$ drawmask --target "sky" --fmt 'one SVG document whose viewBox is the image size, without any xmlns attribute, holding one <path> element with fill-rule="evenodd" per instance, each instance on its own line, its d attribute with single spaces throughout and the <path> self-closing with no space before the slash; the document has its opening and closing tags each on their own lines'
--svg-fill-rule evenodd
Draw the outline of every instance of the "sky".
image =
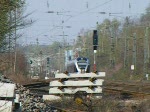
<svg viewBox="0 0 150 112">
<path fill-rule="evenodd" d="M 150 3 L 150 0 L 25 0 L 26 2 L 26 6 L 25 15 L 31 13 L 32 13 L 27 19 L 34 21 L 36 21 L 31 26 L 21 31 L 23 33 L 23 37 L 22 37 L 18 40 L 21 44 L 25 45 L 30 44 L 35 44 L 37 39 L 38 39 L 39 44 L 46 45 L 52 44 L 53 42 L 57 41 L 61 42 L 64 40 L 71 44 L 75 41 L 80 34 L 82 29 L 87 30 L 92 30 L 96 29 L 96 24 L 98 23 L 102 23 L 104 19 L 111 19 L 115 18 L 119 20 L 123 21 L 125 17 L 136 18 L 140 17 L 141 14 L 145 13 L 145 9 L 147 8 Z M 105 14 L 99 13 L 101 12 L 106 12 Z M 112 16 L 109 15 L 110 12 Z"/>
</svg>

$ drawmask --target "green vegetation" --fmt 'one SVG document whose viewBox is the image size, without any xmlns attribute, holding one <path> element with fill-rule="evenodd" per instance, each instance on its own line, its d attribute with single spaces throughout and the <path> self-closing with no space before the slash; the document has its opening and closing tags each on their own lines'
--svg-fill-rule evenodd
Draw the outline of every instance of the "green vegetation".
<svg viewBox="0 0 150 112">
<path fill-rule="evenodd" d="M 144 79 L 146 74 L 150 74 L 150 70 L 148 69 L 150 66 L 150 53 L 149 49 L 150 37 L 149 39 L 150 33 L 150 27 L 148 23 L 150 22 L 150 6 L 146 9 L 146 13 L 144 14 L 139 18 L 125 17 L 126 18 L 120 17 L 123 19 L 119 20 L 118 21 L 115 17 L 112 20 L 106 19 L 101 23 L 97 24 L 97 28 L 96 29 L 98 32 L 98 47 L 96 55 L 96 59 L 97 71 L 105 71 L 108 77 L 108 79 L 116 79 L 120 80 L 124 79 L 125 80 L 129 79 L 142 80 Z M 93 41 L 92 37 L 94 32 L 90 30 L 86 30 L 82 29 L 74 45 L 69 45 L 64 42 L 55 42 L 51 45 L 47 46 L 40 46 L 39 44 L 40 49 L 38 48 L 37 50 L 37 45 L 28 46 L 28 52 L 35 52 L 40 53 L 41 50 L 44 54 L 50 53 L 52 59 L 51 64 L 55 70 L 59 69 L 60 65 L 60 62 L 58 62 L 57 58 L 59 58 L 62 60 L 58 60 L 63 64 L 61 66 L 65 65 L 64 64 L 64 51 L 76 48 L 81 48 L 81 51 L 79 51 L 79 56 L 84 56 L 89 58 L 91 62 L 91 72 L 93 69 L 93 49 Z M 134 65 L 134 70 L 131 70 L 131 65 Z M 60 53 L 63 54 L 60 58 L 58 54 Z"/>
<path fill-rule="evenodd" d="M 150 22 L 150 6 L 146 9 L 146 13 L 142 15 L 139 19 L 131 19 L 131 17 L 121 18 L 124 19 L 120 21 L 116 19 L 111 20 L 107 19 L 105 19 L 102 23 L 98 24 L 97 25 L 98 36 L 99 40 L 97 53 L 96 56 L 97 70 L 100 71 L 106 71 L 107 75 L 113 79 L 131 79 L 142 80 L 145 76 L 145 74 L 150 74 L 150 69 L 149 71 L 150 63 L 150 53 L 149 49 L 150 37 L 149 39 L 150 33 L 150 27 L 148 23 Z M 87 57 L 89 57 L 91 61 L 91 64 L 93 64 L 93 54 L 92 39 L 92 35 L 93 31 L 86 31 L 82 30 L 82 35 L 78 37 L 77 43 L 76 46 L 81 46 L 82 50 L 80 53 Z M 134 70 L 131 70 L 131 65 L 134 65 Z"/>
<path fill-rule="evenodd" d="M 4 46 L 6 44 L 8 44 L 8 42 L 4 40 L 8 37 L 8 35 L 12 36 L 13 35 L 12 31 L 13 32 L 20 27 L 23 27 L 25 25 L 22 20 L 22 13 L 24 5 L 24 4 L 23 0 L 1 0 L 0 3 L 0 48 Z"/>
<path fill-rule="evenodd" d="M 24 53 L 16 49 L 16 40 L 23 34 L 19 34 L 17 31 L 20 29 L 24 28 L 32 23 L 33 22 L 25 20 L 28 15 L 31 15 L 29 14 L 24 16 L 23 11 L 24 13 L 25 1 L 23 0 L 0 0 L 0 61 L 1 59 L 0 68 L 0 72 L 4 73 L 4 72 L 8 71 L 12 73 L 13 69 L 16 69 L 18 73 L 19 72 L 25 72 L 26 70 L 26 61 Z M 16 62 L 16 55 L 18 59 Z M 22 66 L 19 66 L 20 65 Z"/>
<path fill-rule="evenodd" d="M 112 20 L 106 19 L 101 23 L 97 24 L 98 38 L 99 42 L 98 43 L 98 49 L 96 55 L 96 59 L 97 71 L 105 71 L 109 79 L 119 79 L 117 80 L 126 79 L 131 79 L 142 80 L 145 76 L 145 74 L 150 74 L 150 69 L 149 71 L 150 63 L 150 53 L 149 49 L 150 37 L 149 39 L 150 33 L 150 27 L 148 23 L 150 22 L 150 6 L 146 9 L 146 13 L 142 15 L 138 18 L 127 17 L 120 20 L 118 20 L 114 17 Z M 77 38 L 75 45 L 69 45 L 64 42 L 55 42 L 51 45 L 47 46 L 40 46 L 34 45 L 28 46 L 27 50 L 23 47 L 24 52 L 31 53 L 40 54 L 42 50 L 42 54 L 47 54 L 51 55 L 51 65 L 56 71 L 59 67 L 64 65 L 64 55 L 59 55 L 59 54 L 64 54 L 64 51 L 75 48 L 81 48 L 81 51 L 79 53 L 80 56 L 84 56 L 89 58 L 91 62 L 91 71 L 93 68 L 93 42 L 92 38 L 93 34 L 93 31 L 87 30 L 82 29 L 79 36 Z M 14 31 L 18 29 L 23 28 L 30 23 L 23 20 L 27 17 L 26 16 L 22 16 L 25 4 L 22 0 L 3 0 L 3 2 L 0 2 L 0 9 L 1 7 L 0 14 L 0 49 L 9 43 L 6 39 L 8 39 L 10 35 L 12 39 L 14 35 Z M 61 58 L 58 56 L 62 56 L 60 61 L 56 61 L 56 57 Z M 131 65 L 134 65 L 134 70 L 131 70 Z M 18 13 L 15 17 L 16 9 Z M 15 39 L 19 37 L 18 34 Z M 24 65 L 26 68 L 26 64 L 21 64 Z M 26 58 L 21 58 L 24 60 Z M 14 58 L 11 59 L 14 60 Z"/>
</svg>

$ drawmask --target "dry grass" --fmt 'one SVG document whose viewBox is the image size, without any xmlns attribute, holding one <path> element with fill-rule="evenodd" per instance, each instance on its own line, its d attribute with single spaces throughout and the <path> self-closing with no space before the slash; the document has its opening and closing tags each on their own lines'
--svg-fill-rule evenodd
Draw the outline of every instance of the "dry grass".
<svg viewBox="0 0 150 112">
<path fill-rule="evenodd" d="M 126 105 L 126 101 L 115 100 L 114 98 L 114 100 L 108 99 L 103 99 L 95 100 L 95 98 L 92 102 L 92 107 L 91 105 L 92 111 L 93 112 L 150 112 L 150 100 L 144 100 L 140 101 L 140 104 L 138 100 L 137 99 L 137 103 L 136 100 L 134 101 L 135 103 L 132 103 L 128 105 Z M 87 107 L 81 104 L 82 105 L 78 105 L 72 100 L 64 99 L 63 101 L 55 102 L 53 102 L 49 103 L 57 107 L 63 108 L 69 110 L 67 109 L 72 110 L 70 109 L 74 110 L 77 110 L 87 112 L 92 112 L 90 111 L 89 111 L 90 107 Z M 127 99 L 127 102 L 130 102 L 130 100 L 128 101 Z M 70 112 L 72 111 L 67 111 Z"/>
<path fill-rule="evenodd" d="M 8 78 L 14 82 L 17 83 L 22 84 L 20 85 L 31 83 L 31 79 L 30 79 L 26 76 L 21 73 L 19 73 L 15 75 L 15 74 L 8 75 Z"/>
</svg>

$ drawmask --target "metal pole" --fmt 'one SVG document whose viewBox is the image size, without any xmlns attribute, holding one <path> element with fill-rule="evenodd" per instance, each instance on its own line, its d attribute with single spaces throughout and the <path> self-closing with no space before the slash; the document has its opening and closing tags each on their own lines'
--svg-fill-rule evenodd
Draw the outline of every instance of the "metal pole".
<svg viewBox="0 0 150 112">
<path fill-rule="evenodd" d="M 113 68 L 115 67 L 115 47 L 114 36 L 113 32 L 114 28 L 112 27 L 115 25 L 111 25 L 109 29 L 110 37 L 111 37 L 110 44 L 110 67 Z"/>
<path fill-rule="evenodd" d="M 61 55 L 60 54 L 61 52 L 60 47 L 62 46 L 59 46 L 59 58 L 60 62 L 59 60 L 59 67 L 61 73 Z"/>
<path fill-rule="evenodd" d="M 9 68 L 11 72 L 13 71 L 12 66 L 13 68 L 12 55 L 11 51 L 12 49 L 12 45 L 11 40 L 12 42 L 11 38 L 12 40 L 12 31 L 10 29 L 9 34 Z M 9 21 L 9 26 L 11 26 L 12 22 L 12 13 L 10 9 L 9 10 L 10 19 L 9 17 L 10 20 Z"/>
<path fill-rule="evenodd" d="M 148 52 L 149 48 L 147 47 L 149 47 L 148 40 L 148 29 L 150 28 L 146 27 L 146 29 L 144 41 L 144 76 L 147 74 L 148 70 L 147 66 L 148 60 L 148 56 L 149 56 Z"/>
<path fill-rule="evenodd" d="M 125 45 L 124 49 L 125 47 L 124 54 L 124 68 L 128 67 L 127 66 L 127 42 L 126 29 L 128 28 L 125 28 Z"/>
<path fill-rule="evenodd" d="M 96 50 L 94 50 L 94 61 L 93 70 L 95 73 L 96 69 Z"/>
<path fill-rule="evenodd" d="M 125 32 L 125 48 L 124 61 L 124 68 L 126 68 L 130 65 L 128 65 L 129 61 L 129 38 L 127 34 L 128 34 L 130 29 L 129 28 L 129 19 L 130 18 L 126 17 L 126 21 Z"/>
<path fill-rule="evenodd" d="M 14 73 L 16 73 L 16 58 L 17 60 L 16 56 L 17 57 L 16 44 L 16 6 L 15 8 L 15 13 L 14 11 L 15 15 L 15 41 L 14 45 L 15 43 L 14 54 L 15 52 L 14 57 Z"/>
</svg>

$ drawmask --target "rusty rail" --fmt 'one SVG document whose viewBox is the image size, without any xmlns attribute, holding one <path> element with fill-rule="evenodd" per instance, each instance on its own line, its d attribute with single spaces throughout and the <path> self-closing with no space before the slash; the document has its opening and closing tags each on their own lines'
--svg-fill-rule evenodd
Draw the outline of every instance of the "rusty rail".
<svg viewBox="0 0 150 112">
<path fill-rule="evenodd" d="M 139 98 L 150 97 L 150 82 L 134 82 L 136 81 L 132 82 L 131 81 L 129 82 L 114 81 L 116 82 L 112 81 L 106 81 L 103 88 L 103 92 L 106 94 L 110 94 L 109 95 L 113 94 L 124 95 L 128 96 L 132 98 Z"/>
</svg>

